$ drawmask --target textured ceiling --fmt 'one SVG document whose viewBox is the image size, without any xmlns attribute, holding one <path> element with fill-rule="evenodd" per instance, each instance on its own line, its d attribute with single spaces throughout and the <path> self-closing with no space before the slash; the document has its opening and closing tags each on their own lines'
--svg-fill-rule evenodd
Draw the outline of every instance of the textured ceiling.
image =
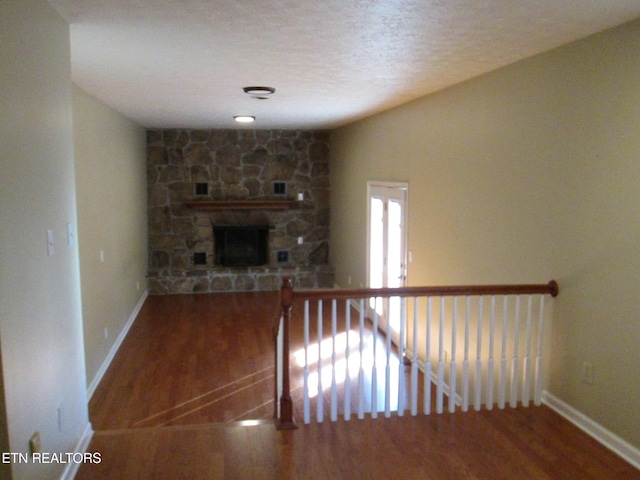
<svg viewBox="0 0 640 480">
<path fill-rule="evenodd" d="M 258 117 L 252 128 L 334 128 L 571 41 L 640 17 L 639 0 L 220 0 L 48 0 L 71 23 L 72 80 L 83 89 L 145 127 L 237 128 L 231 117 L 239 113 Z M 270 100 L 255 100 L 242 92 L 242 86 L 265 85 L 277 88 Z"/>
</svg>

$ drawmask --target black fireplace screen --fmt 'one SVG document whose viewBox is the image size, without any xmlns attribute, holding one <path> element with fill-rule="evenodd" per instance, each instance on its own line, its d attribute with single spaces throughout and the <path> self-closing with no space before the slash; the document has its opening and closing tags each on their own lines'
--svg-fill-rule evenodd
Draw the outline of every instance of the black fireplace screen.
<svg viewBox="0 0 640 480">
<path fill-rule="evenodd" d="M 268 261 L 268 226 L 213 226 L 214 238 L 214 264 L 230 267 L 237 266 L 257 266 L 266 264 Z"/>
</svg>

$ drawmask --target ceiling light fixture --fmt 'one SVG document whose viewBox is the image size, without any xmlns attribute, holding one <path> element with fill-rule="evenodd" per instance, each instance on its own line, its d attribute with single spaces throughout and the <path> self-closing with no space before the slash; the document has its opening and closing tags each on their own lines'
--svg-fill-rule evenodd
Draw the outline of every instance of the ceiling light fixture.
<svg viewBox="0 0 640 480">
<path fill-rule="evenodd" d="M 239 123 L 251 123 L 255 121 L 255 117 L 254 116 L 242 115 L 236 115 L 238 116 L 234 116 L 234 120 Z"/>
<path fill-rule="evenodd" d="M 275 88 L 271 87 L 263 86 L 249 86 L 247 87 L 243 87 L 243 91 L 247 94 L 256 99 L 260 100 L 264 100 L 269 99 L 272 94 L 275 93 Z"/>
</svg>

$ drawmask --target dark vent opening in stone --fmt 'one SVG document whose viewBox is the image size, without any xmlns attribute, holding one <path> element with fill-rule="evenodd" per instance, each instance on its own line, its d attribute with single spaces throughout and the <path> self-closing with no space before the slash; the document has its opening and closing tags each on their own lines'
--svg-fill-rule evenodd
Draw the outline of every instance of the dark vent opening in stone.
<svg viewBox="0 0 640 480">
<path fill-rule="evenodd" d="M 209 194 L 209 187 L 208 183 L 196 183 L 195 186 L 195 195 L 200 196 L 205 196 Z"/>
<path fill-rule="evenodd" d="M 287 250 L 280 250 L 276 252 L 276 257 L 277 263 L 288 263 L 289 259 L 289 251 Z"/>
<path fill-rule="evenodd" d="M 194 265 L 206 265 L 206 252 L 195 252 L 193 256 Z"/>
<path fill-rule="evenodd" d="M 274 182 L 273 185 L 273 193 L 277 195 L 285 195 L 286 193 L 286 183 L 284 182 Z"/>
<path fill-rule="evenodd" d="M 268 226 L 213 226 L 214 238 L 214 264 L 228 267 L 241 266 L 256 266 L 265 265 L 268 260 Z"/>
</svg>

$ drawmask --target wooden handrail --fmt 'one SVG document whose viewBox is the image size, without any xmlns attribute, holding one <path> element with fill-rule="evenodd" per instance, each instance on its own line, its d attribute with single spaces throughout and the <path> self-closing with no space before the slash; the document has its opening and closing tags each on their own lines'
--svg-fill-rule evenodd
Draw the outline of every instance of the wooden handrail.
<svg viewBox="0 0 640 480">
<path fill-rule="evenodd" d="M 278 422 L 278 429 L 292 429 L 297 428 L 293 415 L 293 407 L 290 392 L 289 363 L 289 335 L 291 316 L 291 311 L 294 299 L 301 298 L 308 300 L 331 299 L 348 299 L 382 297 L 452 296 L 509 295 L 548 294 L 554 297 L 558 295 L 559 289 L 557 282 L 552 280 L 545 284 L 492 285 L 422 287 L 335 289 L 315 289 L 293 290 L 293 277 L 283 277 L 283 282 L 280 294 L 282 313 L 283 341 L 283 376 L 282 383 L 283 389 L 280 399 L 280 414 Z"/>
<path fill-rule="evenodd" d="M 332 299 L 348 299 L 382 297 L 444 296 L 468 296 L 493 295 L 549 294 L 553 297 L 558 296 L 558 283 L 552 280 L 546 284 L 495 285 L 447 286 L 425 287 L 374 288 L 338 289 L 317 289 L 297 290 L 293 291 L 293 298 L 302 298 L 312 300 L 331 298 Z"/>
</svg>

